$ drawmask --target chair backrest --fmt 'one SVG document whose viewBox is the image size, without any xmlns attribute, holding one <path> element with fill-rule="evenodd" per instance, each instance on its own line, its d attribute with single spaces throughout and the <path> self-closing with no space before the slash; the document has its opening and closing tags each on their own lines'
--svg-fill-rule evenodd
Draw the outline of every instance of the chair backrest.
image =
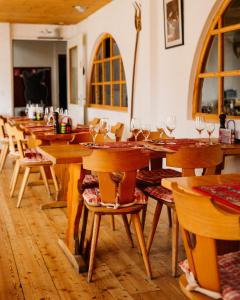
<svg viewBox="0 0 240 300">
<path fill-rule="evenodd" d="M 133 202 L 134 198 L 134 194 L 136 183 L 136 178 L 137 170 L 147 166 L 149 161 L 147 154 L 138 149 L 118 150 L 114 149 L 108 150 L 93 150 L 92 155 L 83 157 L 83 169 L 94 171 L 98 175 L 99 183 L 99 188 L 102 202 L 109 204 L 118 204 L 122 205 L 127 204 Z"/>
<path fill-rule="evenodd" d="M 17 126 L 13 126 L 13 132 L 15 139 L 17 143 L 17 151 L 18 149 L 20 159 L 24 158 L 24 150 L 26 149 L 26 145 L 24 135 L 24 131 L 18 127 Z"/>
<path fill-rule="evenodd" d="M 70 142 L 70 144 L 78 144 L 84 142 L 93 142 L 93 138 L 91 134 L 88 132 L 83 132 L 75 134 L 73 138 Z M 96 141 L 98 143 L 103 143 L 105 139 L 105 135 L 100 133 L 101 134 L 97 134 L 95 142 Z"/>
<path fill-rule="evenodd" d="M 208 145 L 188 147 L 183 147 L 179 149 L 176 153 L 170 153 L 166 155 L 166 162 L 167 166 L 178 168 L 182 168 L 182 176 L 195 176 L 195 170 L 199 168 L 205 169 L 204 175 L 210 175 L 215 173 L 216 166 L 222 162 L 223 158 L 223 154 L 221 149 L 221 145 L 216 144 L 214 145 Z"/>
<path fill-rule="evenodd" d="M 88 125 L 98 125 L 99 124 L 101 119 L 99 118 L 95 118 L 91 120 L 88 122 Z"/>
<path fill-rule="evenodd" d="M 4 117 L 0 116 L 0 139 L 4 139 L 5 137 L 5 127 L 6 119 Z"/>
<path fill-rule="evenodd" d="M 5 124 L 5 129 L 9 139 L 9 148 L 10 152 L 15 152 L 16 148 L 15 150 L 15 142 L 14 144 L 15 136 L 15 126 L 10 125 L 8 122 L 6 123 Z"/>
<path fill-rule="evenodd" d="M 217 208 L 209 197 L 196 195 L 188 193 L 178 188 L 177 184 L 173 182 L 172 187 L 174 200 L 178 219 L 182 229 L 182 235 L 190 269 L 193 273 L 200 286 L 207 289 L 220 292 L 220 281 L 218 268 L 216 240 L 240 240 L 240 216 L 238 215 L 228 213 Z"/>
<path fill-rule="evenodd" d="M 117 141 L 121 141 L 124 129 L 124 124 L 119 122 L 117 123 L 111 127 L 111 133 L 114 133 L 115 137 L 116 142 Z"/>
</svg>

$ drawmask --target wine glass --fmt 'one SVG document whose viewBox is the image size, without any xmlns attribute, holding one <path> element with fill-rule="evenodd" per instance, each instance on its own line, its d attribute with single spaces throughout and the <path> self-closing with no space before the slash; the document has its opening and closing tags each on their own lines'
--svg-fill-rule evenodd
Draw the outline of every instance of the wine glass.
<svg viewBox="0 0 240 300">
<path fill-rule="evenodd" d="M 205 124 L 204 117 L 200 116 L 196 116 L 195 119 L 195 127 L 199 134 L 199 139 L 201 139 L 201 134 L 205 127 Z"/>
<path fill-rule="evenodd" d="M 93 139 L 93 143 L 95 144 L 97 134 L 99 133 L 99 125 L 92 125 L 92 123 L 89 127 L 89 132 L 91 135 Z"/>
<path fill-rule="evenodd" d="M 206 123 L 206 128 L 209 138 L 209 144 L 212 144 L 211 139 L 211 135 L 214 131 L 215 127 L 215 124 L 213 123 Z"/>
<path fill-rule="evenodd" d="M 170 134 L 170 137 L 173 137 L 173 131 L 175 130 L 176 126 L 176 117 L 174 116 L 169 116 L 166 120 L 166 127 Z"/>
<path fill-rule="evenodd" d="M 151 128 L 150 124 L 143 124 L 142 129 L 142 133 L 144 137 L 144 140 L 147 141 L 150 134 Z"/>
<path fill-rule="evenodd" d="M 130 129 L 134 137 L 135 141 L 137 141 L 137 137 L 138 135 L 141 131 L 141 129 L 140 120 L 136 118 L 132 118 L 130 126 Z"/>
</svg>

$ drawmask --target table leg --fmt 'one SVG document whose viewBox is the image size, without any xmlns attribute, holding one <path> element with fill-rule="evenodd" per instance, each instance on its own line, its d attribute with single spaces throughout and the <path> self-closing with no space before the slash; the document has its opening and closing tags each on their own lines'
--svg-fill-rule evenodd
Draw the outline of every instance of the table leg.
<svg viewBox="0 0 240 300">
<path fill-rule="evenodd" d="M 82 171 L 81 164 L 69 164 L 69 179 L 67 197 L 67 210 L 68 222 L 66 234 L 65 241 L 61 240 L 57 241 L 67 257 L 74 267 L 78 272 L 87 272 L 87 264 L 84 260 L 82 256 L 79 252 L 79 235 L 80 237 L 79 228 L 79 224 L 82 212 L 83 206 L 83 200 L 79 191 L 78 186 L 79 178 L 81 178 Z M 83 223 L 83 228 L 87 225 Z"/>
</svg>

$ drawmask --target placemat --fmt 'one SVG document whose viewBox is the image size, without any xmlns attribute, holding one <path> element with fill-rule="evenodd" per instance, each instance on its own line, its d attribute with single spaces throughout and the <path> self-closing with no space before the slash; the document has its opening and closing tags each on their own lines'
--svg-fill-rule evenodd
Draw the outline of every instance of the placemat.
<svg viewBox="0 0 240 300">
<path fill-rule="evenodd" d="M 219 184 L 213 185 L 205 185 L 197 186 L 193 187 L 194 189 L 203 194 L 212 197 L 214 200 L 224 204 L 225 205 L 235 209 L 240 212 L 240 183 L 239 183 L 234 182 L 234 183 Z"/>
</svg>

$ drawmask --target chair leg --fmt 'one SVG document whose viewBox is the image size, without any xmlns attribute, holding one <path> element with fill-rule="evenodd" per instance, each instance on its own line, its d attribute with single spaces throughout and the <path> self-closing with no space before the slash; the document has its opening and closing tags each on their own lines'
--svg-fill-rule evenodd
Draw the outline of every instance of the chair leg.
<svg viewBox="0 0 240 300">
<path fill-rule="evenodd" d="M 172 221 L 171 208 L 167 206 L 168 219 L 169 223 L 169 226 L 171 229 L 172 225 Z"/>
<path fill-rule="evenodd" d="M 157 201 L 157 205 L 156 206 L 153 220 L 152 225 L 149 236 L 147 242 L 147 253 L 149 254 L 152 244 L 155 234 L 157 226 L 161 212 L 163 204 L 161 202 Z"/>
<path fill-rule="evenodd" d="M 114 215 L 111 215 L 111 220 L 112 230 L 115 231 L 116 230 L 115 223 Z"/>
<path fill-rule="evenodd" d="M 134 248 L 134 245 L 131 232 L 130 229 L 130 228 L 128 220 L 127 215 L 122 215 L 122 217 L 124 225 L 127 235 L 128 238 L 130 242 L 132 248 Z"/>
<path fill-rule="evenodd" d="M 147 204 L 145 205 L 144 206 L 142 210 L 142 228 L 144 232 L 145 223 L 146 219 L 147 208 Z"/>
<path fill-rule="evenodd" d="M 20 188 L 19 195 L 18 194 L 17 208 L 21 207 L 20 206 L 24 191 L 25 191 L 25 187 L 26 187 L 30 172 L 31 168 L 30 167 L 26 167 L 23 177 L 22 184 Z"/>
<path fill-rule="evenodd" d="M 144 263 L 148 277 L 151 279 L 152 277 L 152 273 L 150 264 L 149 257 L 147 253 L 146 246 L 142 229 L 142 226 L 140 220 L 139 213 L 132 215 L 132 223 L 133 221 L 136 236 L 139 242 L 140 248 L 143 258 Z"/>
<path fill-rule="evenodd" d="M 88 282 L 91 282 L 92 278 L 93 269 L 95 257 L 95 255 L 97 244 L 99 232 L 101 219 L 101 214 L 99 214 L 95 213 L 94 216 L 93 234 L 92 238 L 90 254 L 89 264 L 88 275 Z"/>
<path fill-rule="evenodd" d="M 179 232 L 179 224 L 177 216 L 175 209 L 172 210 L 173 219 L 172 236 L 172 276 L 176 277 L 177 273 L 178 252 L 178 248 Z"/>
<path fill-rule="evenodd" d="M 55 171 L 53 165 L 51 165 L 50 168 L 50 170 L 54 186 L 56 194 L 56 200 L 58 199 L 59 187 L 56 176 Z"/>
<path fill-rule="evenodd" d="M 18 161 L 18 159 L 15 164 L 12 177 L 10 185 L 10 197 L 14 197 L 13 196 L 15 189 L 19 173 L 20 173 L 20 165 Z"/>
<path fill-rule="evenodd" d="M 51 192 L 50 194 L 50 191 L 47 178 L 45 171 L 44 166 L 40 166 L 40 171 L 44 184 L 48 195 L 50 196 Z"/>
<path fill-rule="evenodd" d="M 0 162 L 0 172 L 1 172 L 3 168 L 7 157 L 9 146 L 8 144 L 3 144 L 2 151 L 1 149 Z"/>
</svg>

